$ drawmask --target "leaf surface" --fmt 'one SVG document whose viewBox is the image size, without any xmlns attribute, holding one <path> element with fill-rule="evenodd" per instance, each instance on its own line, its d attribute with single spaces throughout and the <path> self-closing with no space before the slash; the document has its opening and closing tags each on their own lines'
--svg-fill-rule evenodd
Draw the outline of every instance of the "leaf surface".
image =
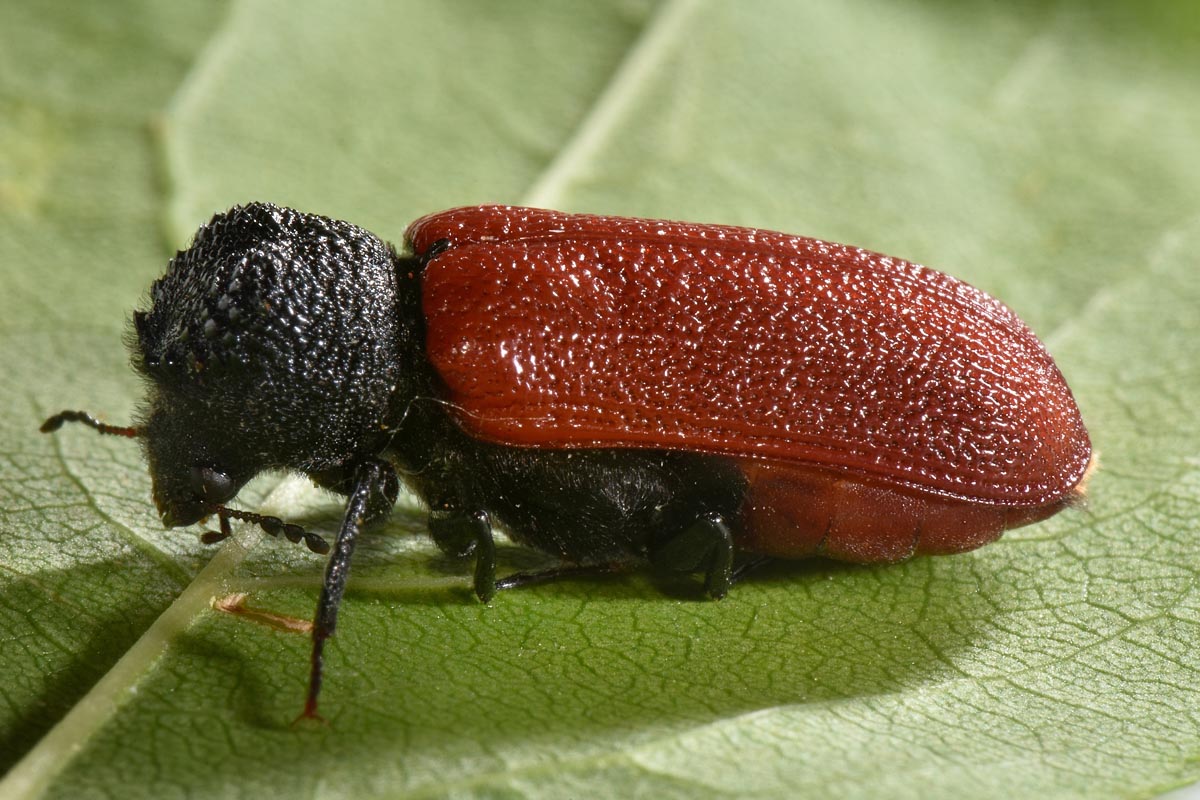
<svg viewBox="0 0 1200 800">
<path fill-rule="evenodd" d="M 0 42 L 0 436 L 0 671 L 1 796 L 648 797 L 1138 797 L 1200 779 L 1200 572 L 1196 521 L 1200 516 L 1200 268 L 1200 17 L 1192 4 L 856 2 L 830 4 L 681 2 L 364 4 L 350 9 L 317 3 L 161 4 L 128 1 L 78 6 L 6 3 Z M 210 600 L 245 591 L 252 607 L 303 619 L 312 615 L 322 564 L 304 551 L 244 528 L 214 554 L 189 530 L 160 530 L 138 448 L 73 427 L 42 437 L 36 423 L 63 407 L 83 407 L 121 423 L 135 413 L 141 392 L 120 342 L 126 318 L 173 251 L 214 212 L 256 198 L 351 220 L 395 242 L 416 216 L 460 203 L 527 202 L 575 210 L 755 225 L 862 245 L 944 269 L 1006 300 L 1042 335 L 1074 390 L 1103 461 L 1088 504 L 967 555 L 864 568 L 818 562 L 770 566 L 718 603 L 697 602 L 694 584 L 638 574 L 504 592 L 487 608 L 470 599 L 466 566 L 438 555 L 411 503 L 362 544 L 328 664 L 324 728 L 291 729 L 306 682 L 308 640 L 211 609 Z M 298 480 L 268 475 L 242 494 L 243 503 L 333 534 L 339 504 Z M 505 570 L 540 564 L 535 555 L 503 548 Z"/>
</svg>

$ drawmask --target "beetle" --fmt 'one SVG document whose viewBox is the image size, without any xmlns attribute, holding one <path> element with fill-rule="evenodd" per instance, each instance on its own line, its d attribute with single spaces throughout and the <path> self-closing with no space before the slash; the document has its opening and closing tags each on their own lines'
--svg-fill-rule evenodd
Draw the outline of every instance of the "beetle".
<svg viewBox="0 0 1200 800">
<path fill-rule="evenodd" d="M 716 599 L 727 594 L 739 553 L 776 558 L 819 556 L 864 563 L 971 550 L 1014 527 L 1045 519 L 1082 497 L 1092 448 L 1074 398 L 1050 355 L 1026 325 L 1000 301 L 941 272 L 855 247 L 757 229 L 575 214 L 505 205 L 458 208 L 420 218 L 408 228 L 403 252 L 351 223 L 256 202 L 213 216 L 150 289 L 150 309 L 133 313 L 132 361 L 149 386 L 143 415 L 130 427 L 103 425 L 85 412 L 63 411 L 42 424 L 46 433 L 71 420 L 142 441 L 155 504 L 165 527 L 188 526 L 216 514 L 221 530 L 203 535 L 210 542 L 227 537 L 236 518 L 327 553 L 326 541 L 297 525 L 228 507 L 246 481 L 269 468 L 299 472 L 348 500 L 328 563 L 314 621 L 310 681 L 302 717 L 316 717 L 325 642 L 333 634 L 355 544 L 361 528 L 388 515 L 402 483 L 429 506 L 428 532 L 444 552 L 474 559 L 474 591 L 482 601 L 537 574 L 496 580 L 494 528 L 569 565 L 608 567 L 640 563 L 704 577 L 704 592 Z"/>
</svg>

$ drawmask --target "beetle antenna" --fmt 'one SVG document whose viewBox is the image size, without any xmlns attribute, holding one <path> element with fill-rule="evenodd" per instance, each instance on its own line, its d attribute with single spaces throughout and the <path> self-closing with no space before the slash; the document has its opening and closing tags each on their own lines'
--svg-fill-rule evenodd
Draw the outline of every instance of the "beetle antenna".
<svg viewBox="0 0 1200 800">
<path fill-rule="evenodd" d="M 233 534 L 229 519 L 235 519 L 257 525 L 265 532 L 276 537 L 282 535 L 293 543 L 303 542 L 312 552 L 323 555 L 329 552 L 330 546 L 322 537 L 309 531 L 298 525 L 283 522 L 281 518 L 233 509 L 221 505 L 217 505 L 213 508 L 219 519 L 220 531 L 206 531 L 201 537 L 201 541 L 206 544 L 214 544 L 227 538 Z"/>
<path fill-rule="evenodd" d="M 78 411 L 64 410 L 50 417 L 43 422 L 38 430 L 43 433 L 49 433 L 59 430 L 65 422 L 78 422 L 86 425 L 105 435 L 114 435 L 129 438 L 137 438 L 143 435 L 142 429 L 135 426 L 116 426 L 101 422 L 86 412 Z"/>
</svg>

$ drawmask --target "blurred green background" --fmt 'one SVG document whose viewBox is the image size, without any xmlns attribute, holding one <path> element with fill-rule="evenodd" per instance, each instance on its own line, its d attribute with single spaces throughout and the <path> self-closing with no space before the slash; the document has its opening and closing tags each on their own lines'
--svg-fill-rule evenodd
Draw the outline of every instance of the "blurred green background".
<svg viewBox="0 0 1200 800">
<path fill-rule="evenodd" d="M 1199 432 L 1195 398 L 1200 391 L 1200 7 L 1193 3 L 866 1 L 837 2 L 390 2 L 28 3 L 0 2 L 0 648 L 0 796 L 643 797 L 1144 797 L 1200 778 Z M 573 581 L 502 594 L 487 608 L 470 599 L 466 567 L 437 555 L 410 504 L 362 547 L 329 660 L 324 729 L 291 730 L 306 679 L 308 641 L 209 610 L 210 598 L 248 591 L 251 606 L 309 617 L 322 564 L 302 550 L 246 530 L 217 550 L 156 524 L 138 448 L 75 428 L 40 437 L 37 422 L 63 407 L 84 407 L 116 423 L 129 419 L 141 393 L 121 343 L 129 314 L 170 256 L 211 213 L 254 198 L 348 219 L 396 242 L 412 218 L 457 204 L 499 202 L 759 226 L 850 242 L 942 268 L 1006 300 L 1042 335 L 1074 389 L 1104 463 L 1088 508 L 1016 532 L 974 554 L 869 569 L 818 562 L 766 569 L 718 603 L 697 602 L 691 584 L 639 576 Z M 242 502 L 330 532 L 339 504 L 298 481 L 272 476 L 243 492 Z M 530 555 L 507 547 L 505 569 L 529 566 Z"/>
</svg>

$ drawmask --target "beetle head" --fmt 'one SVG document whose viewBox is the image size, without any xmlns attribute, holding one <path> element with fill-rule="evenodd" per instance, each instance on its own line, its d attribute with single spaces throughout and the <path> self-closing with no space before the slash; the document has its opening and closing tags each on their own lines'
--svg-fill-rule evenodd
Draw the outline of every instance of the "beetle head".
<svg viewBox="0 0 1200 800">
<path fill-rule="evenodd" d="M 231 500 L 245 483 L 262 469 L 236 440 L 213 429 L 191 414 L 186 406 L 173 405 L 162 393 L 153 397 L 151 411 L 143 426 L 143 440 L 153 484 L 153 499 L 165 527 L 187 526 L 212 514 L 217 506 Z"/>
<path fill-rule="evenodd" d="M 217 216 L 198 231 L 190 248 L 175 255 L 165 275 L 151 287 L 151 309 L 134 315 L 133 364 L 149 383 L 146 413 L 141 426 L 158 509 L 167 526 L 191 524 L 233 497 L 244 483 L 264 469 L 281 469 L 311 473 L 337 468 L 381 449 L 381 429 L 398 384 L 396 351 L 404 337 L 396 313 L 394 252 L 378 238 L 353 225 L 266 204 L 251 204 Z"/>
</svg>

